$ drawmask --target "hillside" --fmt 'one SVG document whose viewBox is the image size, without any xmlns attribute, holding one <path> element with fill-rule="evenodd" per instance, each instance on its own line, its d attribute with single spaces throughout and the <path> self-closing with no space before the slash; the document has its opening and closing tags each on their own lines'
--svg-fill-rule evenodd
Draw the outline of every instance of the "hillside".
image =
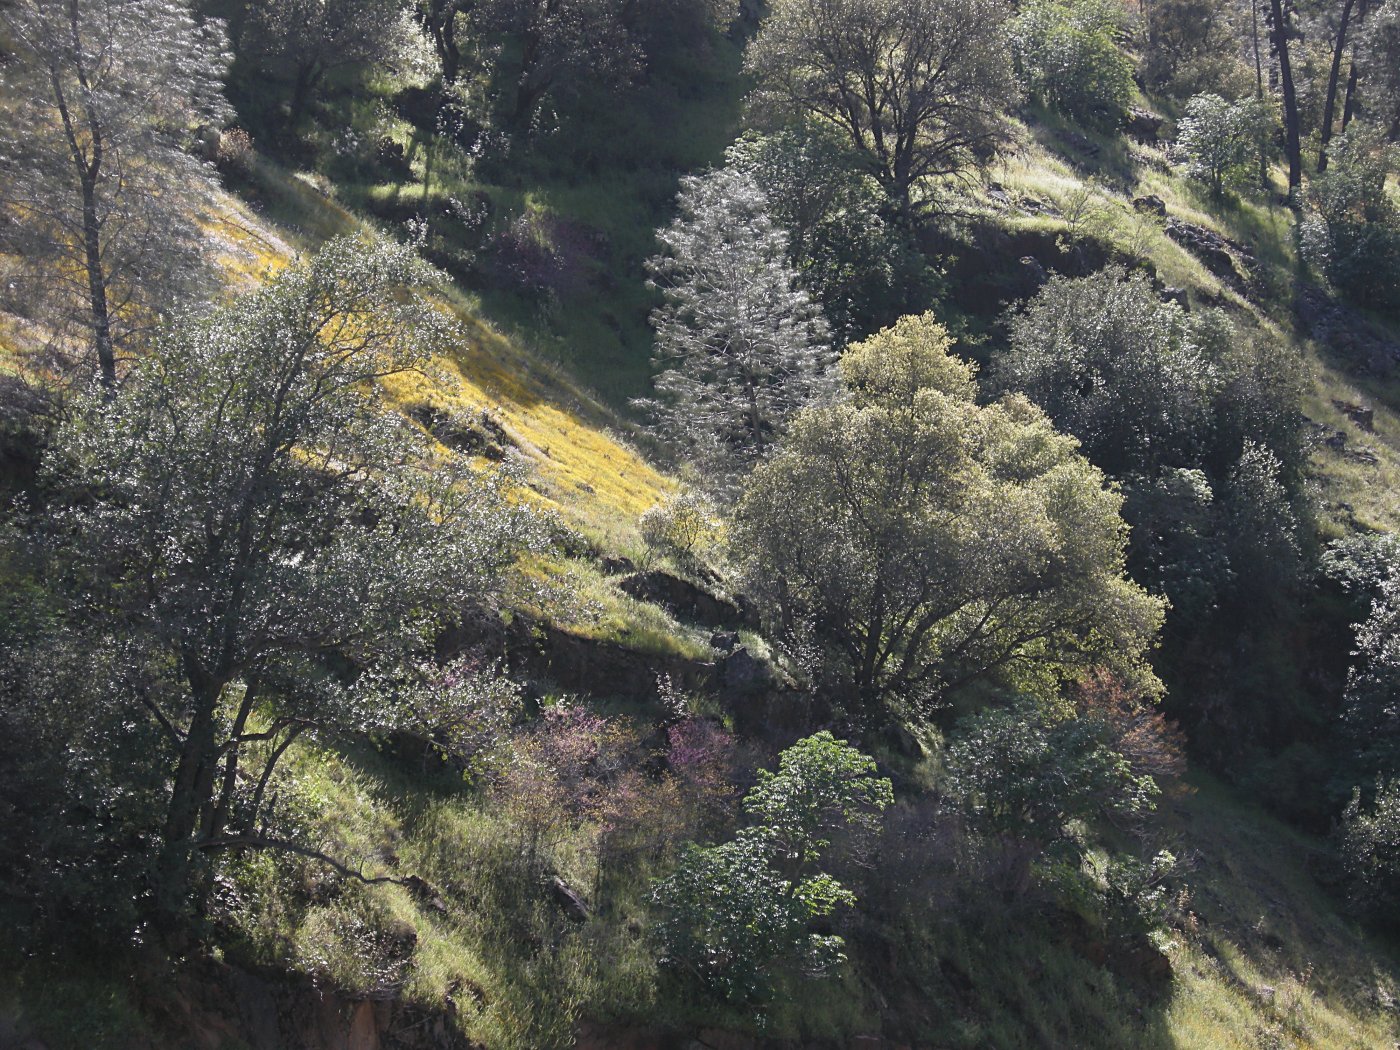
<svg viewBox="0 0 1400 1050">
<path fill-rule="evenodd" d="M 826 125 L 813 129 L 762 92 L 782 83 L 762 36 L 790 5 L 559 6 L 557 24 L 449 1 L 346 0 L 358 56 L 315 70 L 244 0 L 193 5 L 229 21 L 231 106 L 207 154 L 222 182 L 182 206 L 215 277 L 183 323 L 152 339 L 139 323 L 122 357 L 121 388 L 85 387 L 63 355 L 82 355 L 50 303 L 13 293 L 1 314 L 0 815 L 18 830 L 0 857 L 0 1048 L 1373 1047 L 1400 1043 L 1400 957 L 1384 836 L 1389 535 L 1400 528 L 1400 319 L 1327 279 L 1301 233 L 1314 180 L 1289 194 L 1287 155 L 1217 191 L 1190 174 L 1179 147 L 1187 96 L 1152 76 L 1150 40 L 1137 22 L 1092 2 L 1025 6 L 1076 13 L 1139 80 L 1119 92 L 1119 114 L 1069 111 L 1018 42 L 1015 87 L 988 78 L 995 147 L 900 188 Z M 351 244 L 373 280 L 404 243 L 437 268 L 424 292 L 412 280 L 380 297 L 383 316 L 421 318 L 431 353 L 348 380 L 323 429 L 275 446 L 264 563 L 246 564 L 275 629 L 252 633 L 210 703 L 212 751 L 201 828 L 222 819 L 172 892 L 170 799 L 178 795 L 200 708 L 189 638 L 214 600 L 163 597 L 189 572 L 190 594 L 220 593 L 205 504 L 177 510 L 189 490 L 223 492 L 182 449 L 207 447 L 236 469 L 278 415 L 229 443 L 180 445 L 256 401 L 261 376 L 233 371 L 217 408 L 158 382 L 195 363 L 277 352 L 251 292 L 294 295 L 318 261 Z M 722 468 L 746 431 L 713 434 L 711 406 L 699 400 L 668 418 L 636 405 L 663 367 L 667 327 L 702 331 L 708 301 L 787 311 L 764 353 L 784 353 L 804 309 L 831 321 L 819 358 L 846 356 L 811 400 L 755 429 L 762 453 Z M 930 617 L 926 677 L 893 686 L 833 656 L 863 621 L 853 582 L 838 612 L 809 596 L 892 566 L 959 592 L 905 614 Z M 1193 363 L 1108 381 L 1128 407 L 1075 416 L 1102 353 L 1137 311 L 1160 326 L 1124 342 Z M 420 334 L 331 308 L 324 376 L 380 341 L 394 355 Z M 666 270 L 657 231 L 672 223 L 668 258 L 749 243 L 762 264 L 732 287 L 698 263 Z M 841 520 L 846 492 L 951 462 L 932 494 L 883 497 Z M 1068 346 L 1077 323 L 1096 324 L 1060 403 L 1028 340 Z M 718 169 L 752 181 L 763 201 L 707 200 L 683 180 Z M 1352 788 L 1381 826 L 1359 876 Z M 42 251 L 39 237 L 6 243 L 14 291 Z M 867 563 L 855 536 L 875 516 L 895 541 Z M 1379 695 L 1373 741 L 1358 745 L 1349 720 Z M 1296 15 L 1315 50 L 1334 32 L 1324 11 Z M 1033 563 L 1034 586 L 994 596 L 1005 572 Z M 967 520 L 930 540 L 919 530 L 953 505 Z M 20 62 L 26 22 L 6 21 L 6 61 Z M 1208 419 L 1177 448 L 1172 411 Z M 1129 305 L 1106 321 L 1091 296 L 1122 294 Z M 40 222 L 0 191 L 13 230 Z M 668 314 L 696 272 L 700 307 Z M 443 561 L 423 561 L 403 537 L 421 534 Z M 938 451 L 906 462 L 892 435 Z"/>
</svg>

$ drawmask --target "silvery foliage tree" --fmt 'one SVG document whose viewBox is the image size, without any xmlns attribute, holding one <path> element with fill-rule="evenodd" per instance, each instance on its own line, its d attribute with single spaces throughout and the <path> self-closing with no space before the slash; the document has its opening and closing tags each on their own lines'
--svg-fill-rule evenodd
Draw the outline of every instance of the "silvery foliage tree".
<svg viewBox="0 0 1400 1050">
<path fill-rule="evenodd" d="M 744 135 L 725 152 L 725 166 L 751 174 L 767 193 L 771 217 L 788 232 L 788 255 L 804 286 L 822 306 L 836 344 L 842 346 L 896 319 L 901 301 L 918 297 L 921 282 L 917 256 L 887 217 L 893 208 L 881 185 L 867 172 L 839 129 L 808 119 L 769 135 Z"/>
<path fill-rule="evenodd" d="M 665 303 L 652 314 L 656 332 L 657 398 L 637 402 L 651 415 L 655 432 L 698 466 L 722 493 L 770 451 L 792 413 L 824 390 L 829 351 L 827 324 L 787 260 L 787 234 L 770 219 L 764 193 L 750 175 L 728 168 L 684 179 L 678 199 L 680 215 L 657 235 L 665 251 L 647 262 L 654 283 L 664 291 Z"/>
<path fill-rule="evenodd" d="M 454 334 L 444 315 L 407 291 L 436 277 L 407 247 L 341 239 L 205 319 L 184 320 L 135 365 L 115 398 L 96 392 L 78 399 L 44 464 L 56 494 L 47 530 L 51 578 L 65 580 L 95 631 L 134 638 L 164 655 L 164 678 L 132 688 L 124 697 L 131 717 L 152 717 L 164 732 L 170 787 L 162 832 L 166 903 L 175 908 L 203 887 L 194 858 L 213 849 L 267 844 L 260 834 L 262 792 L 277 760 L 299 732 L 366 732 L 393 726 L 423 700 L 392 685 L 454 613 L 489 600 L 518 552 L 539 543 L 531 515 L 510 496 L 511 478 L 454 462 L 428 463 L 429 450 L 378 393 L 381 379 L 422 367 Z M 261 779 L 242 775 L 256 753 Z M 461 693 L 479 707 L 477 689 Z"/>
<path fill-rule="evenodd" d="M 1018 99 L 1007 26 L 1010 7 L 1001 0 L 776 0 L 748 51 L 745 66 L 757 78 L 759 104 L 810 114 L 839 126 L 888 192 L 907 212 L 922 205 L 914 189 L 923 178 L 958 173 L 993 150 L 1002 136 L 1004 114 Z"/>
<path fill-rule="evenodd" d="M 230 113 L 220 93 L 227 61 L 222 25 L 216 21 L 196 22 L 184 0 L 18 0 L 0 11 L 0 21 L 14 54 L 0 71 L 0 91 L 11 101 L 0 127 L 0 246 L 22 259 L 25 278 L 18 287 L 30 311 L 46 297 L 57 301 L 41 317 L 47 324 L 78 319 L 89 328 L 103 384 L 115 386 L 121 348 L 134 333 L 199 284 L 203 244 L 197 221 L 203 197 L 217 184 L 214 170 L 190 152 L 192 133 L 202 125 L 220 126 Z"/>
</svg>

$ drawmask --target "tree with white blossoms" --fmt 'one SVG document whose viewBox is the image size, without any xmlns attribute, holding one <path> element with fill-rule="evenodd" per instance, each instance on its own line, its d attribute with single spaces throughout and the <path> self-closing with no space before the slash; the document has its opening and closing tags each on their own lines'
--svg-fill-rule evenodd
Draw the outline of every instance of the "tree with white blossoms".
<svg viewBox="0 0 1400 1050">
<path fill-rule="evenodd" d="M 89 330 L 103 384 L 116 386 L 120 351 L 133 333 L 153 323 L 171 304 L 199 287 L 205 243 L 197 222 L 202 200 L 218 181 L 214 169 L 191 152 L 193 136 L 200 127 L 220 127 L 231 113 L 220 92 L 228 59 L 222 25 L 217 20 L 196 21 L 184 0 L 19 0 L 0 9 L 0 23 L 12 54 L 0 72 L 0 93 L 10 100 L 0 127 L 0 249 L 13 254 L 23 267 L 16 288 L 29 312 L 49 298 L 55 307 L 42 315 L 46 322 L 81 321 Z"/>
<path fill-rule="evenodd" d="M 657 236 L 666 251 L 648 261 L 648 269 L 666 299 L 651 318 L 656 332 L 656 397 L 637 402 L 651 417 L 654 431 L 711 478 L 717 491 L 727 491 L 743 473 L 765 458 L 783 432 L 789 417 L 825 389 L 829 352 L 828 327 L 819 307 L 802 288 L 787 258 L 787 235 L 770 217 L 764 193 L 750 174 L 723 168 L 704 176 L 684 178 L 678 200 L 680 215 Z"/>
<path fill-rule="evenodd" d="M 135 365 L 115 397 L 96 391 L 77 399 L 44 464 L 48 483 L 59 496 L 43 525 L 52 579 L 63 580 L 89 621 L 164 655 L 155 666 L 160 675 L 123 699 L 130 716 L 155 719 L 167 743 L 168 805 L 160 834 L 162 913 L 177 929 L 185 907 L 208 894 L 206 857 L 219 850 L 273 845 L 306 853 L 306 844 L 269 842 L 243 766 L 258 754 L 262 785 L 297 734 L 386 730 L 423 704 L 421 694 L 391 686 L 427 652 L 445 621 L 490 599 L 518 552 L 542 543 L 531 513 L 513 498 L 511 477 L 455 461 L 430 462 L 430 449 L 379 395 L 381 379 L 425 366 L 454 334 L 446 316 L 410 292 L 436 276 L 409 248 L 341 238 L 208 318 L 183 321 Z M 478 691 L 466 690 L 462 702 L 480 707 Z"/>
</svg>

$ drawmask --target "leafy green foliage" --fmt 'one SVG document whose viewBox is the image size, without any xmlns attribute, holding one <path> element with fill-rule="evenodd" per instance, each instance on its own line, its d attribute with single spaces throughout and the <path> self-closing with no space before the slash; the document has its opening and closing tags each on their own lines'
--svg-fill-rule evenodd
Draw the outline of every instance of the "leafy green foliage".
<svg viewBox="0 0 1400 1050">
<path fill-rule="evenodd" d="M 1298 522 L 1291 497 L 1282 482 L 1282 463 L 1268 448 L 1249 442 L 1230 473 L 1227 484 L 1221 531 L 1227 538 L 1226 551 L 1234 577 L 1233 598 L 1238 608 L 1253 608 L 1256 613 L 1282 611 L 1301 577 L 1302 563 Z"/>
<path fill-rule="evenodd" d="M 638 524 L 641 539 L 649 550 L 671 558 L 684 568 L 697 564 L 714 548 L 718 540 L 719 522 L 713 506 L 701 494 L 687 491 L 669 497 L 645 511 Z"/>
<path fill-rule="evenodd" d="M 663 963 L 687 972 L 715 995 L 734 1003 L 760 1002 L 772 994 L 771 969 L 775 964 L 797 964 L 806 977 L 823 976 L 844 960 L 841 937 L 810 932 L 811 923 L 855 902 L 855 895 L 828 874 L 813 869 L 831 850 L 836 833 L 871 826 L 893 799 L 890 781 L 875 777 L 874 761 L 823 731 L 784 750 L 777 773 L 764 771 L 743 805 L 757 823 L 728 842 L 712 847 L 689 846 L 676 871 L 655 886 L 653 899 L 666 913 L 655 929 Z"/>
<path fill-rule="evenodd" d="M 44 464 L 48 481 L 61 496 L 44 528 L 51 571 L 70 588 L 74 607 L 165 657 L 159 692 L 136 666 L 121 701 L 129 716 L 154 717 L 164 730 L 173 776 L 161 839 L 171 871 L 168 888 L 178 901 L 193 851 L 217 849 L 254 828 L 266 781 L 288 741 L 303 732 L 357 732 L 391 727 L 402 712 L 336 663 L 348 659 L 361 668 L 393 668 L 431 644 L 435 629 L 465 605 L 488 601 L 518 552 L 542 546 L 532 514 L 511 497 L 509 476 L 450 462 L 423 469 L 428 452 L 403 419 L 385 410 L 376 381 L 424 363 L 452 333 L 443 315 L 407 290 L 433 278 L 410 248 L 341 239 L 223 310 L 184 322 L 139 362 L 115 399 L 94 392 L 76 403 Z M 261 739 L 272 747 L 259 778 L 240 781 L 239 762 L 248 744 Z"/>
<path fill-rule="evenodd" d="M 257 77 L 290 80 L 289 116 L 294 125 L 329 77 L 341 71 L 378 63 L 391 67 L 404 60 L 412 42 L 405 39 L 406 27 L 400 16 L 404 5 L 397 0 L 249 0 L 245 16 L 239 56 Z"/>
<path fill-rule="evenodd" d="M 1261 99 L 1247 97 L 1231 102 L 1215 94 L 1200 94 L 1187 101 L 1186 111 L 1178 126 L 1177 152 L 1184 159 L 1188 174 L 1207 183 L 1215 195 L 1221 194 L 1226 185 L 1247 178 L 1251 163 L 1255 163 L 1274 127 L 1274 116 L 1271 108 Z"/>
<path fill-rule="evenodd" d="M 778 0 L 748 50 L 745 64 L 758 80 L 758 105 L 777 112 L 808 114 L 837 125 L 866 160 L 889 195 L 906 213 L 927 203 L 914 192 L 921 179 L 959 172 L 993 152 L 1002 134 L 1002 114 L 1018 95 L 1013 73 L 1005 59 L 1007 7 L 998 0 Z"/>
<path fill-rule="evenodd" d="M 1304 257 L 1347 297 L 1381 311 L 1400 312 L 1400 207 L 1386 188 L 1387 173 L 1393 165 L 1393 147 L 1357 128 L 1333 141 L 1327 172 L 1315 176 L 1309 185 L 1308 212 L 1302 226 L 1302 248 Z"/>
<path fill-rule="evenodd" d="M 997 367 L 1002 386 L 1025 393 L 1082 443 L 1088 458 L 1112 474 L 1155 473 L 1163 467 L 1206 467 L 1219 478 L 1243 455 L 1246 443 L 1264 441 L 1291 469 L 1299 460 L 1301 372 L 1295 355 L 1252 338 L 1216 311 L 1188 314 L 1176 303 L 1159 298 L 1145 275 L 1111 267 L 1084 278 L 1053 277 L 1029 303 L 1011 317 L 1011 348 Z"/>
<path fill-rule="evenodd" d="M 1351 900 L 1363 913 L 1390 926 L 1400 922 L 1400 782 L 1392 779 L 1379 779 L 1375 785 L 1374 796 L 1369 805 L 1363 805 L 1360 788 L 1356 789 L 1344 812 L 1339 835 L 1343 860 L 1351 880 Z"/>
<path fill-rule="evenodd" d="M 1142 49 L 1142 74 L 1148 86 L 1179 100 L 1208 91 L 1238 98 L 1256 87 L 1252 57 L 1240 51 L 1238 43 L 1252 27 L 1248 25 L 1249 11 L 1207 0 L 1160 0 L 1144 11 L 1140 40 Z"/>
<path fill-rule="evenodd" d="M 717 996 L 735 1003 L 759 1001 L 771 994 L 770 969 L 776 961 L 795 962 L 811 977 L 823 976 L 844 959 L 839 938 L 809 933 L 811 921 L 828 916 L 840 906 L 854 904 L 854 895 L 826 875 L 817 875 L 795 884 L 782 877 L 772 863 L 776 851 L 770 833 L 766 828 L 749 828 L 730 841 L 714 847 L 689 846 L 675 872 L 656 886 L 655 900 L 667 913 L 654 929 L 661 948 L 660 962 L 686 971 Z"/>
<path fill-rule="evenodd" d="M 876 778 L 875 761 L 824 731 L 792 745 L 781 754 L 778 772 L 759 770 L 757 783 L 744 800 L 744 808 L 757 823 L 769 830 L 795 870 L 805 871 L 831 848 L 833 836 L 839 831 L 873 830 L 877 815 L 894 801 L 889 780 Z"/>
<path fill-rule="evenodd" d="M 1355 660 L 1348 677 L 1343 710 L 1343 724 L 1361 772 L 1367 778 L 1378 773 L 1389 777 L 1400 771 L 1400 579 L 1393 572 L 1379 585 L 1367 619 L 1357 627 Z"/>
<path fill-rule="evenodd" d="M 893 205 L 878 181 L 866 173 L 864 159 L 830 126 L 808 119 L 769 135 L 745 135 L 726 151 L 726 165 L 750 174 L 765 191 L 773 220 L 788 231 L 788 254 L 802 284 L 822 306 L 838 345 L 846 344 L 896 320 L 904 303 L 911 301 L 928 282 L 921 259 L 889 217 Z"/>
<path fill-rule="evenodd" d="M 1055 899 L 1116 938 L 1132 941 L 1160 925 L 1166 896 L 1162 883 L 1175 866 L 1175 857 L 1163 850 L 1145 862 L 1122 848 L 1104 850 L 1106 824 L 1140 820 L 1154 809 L 1159 787 L 1145 767 L 1165 768 L 1157 761 L 1164 752 L 1159 727 L 1136 716 L 1125 719 L 1123 707 L 1100 700 L 1083 706 L 1081 713 L 1051 711 L 1044 704 L 1023 699 L 1008 707 L 987 709 L 962 721 L 948 746 L 946 790 L 953 806 L 988 856 L 1001 859 L 990 872 L 1007 898 L 1025 898 L 1036 884 L 1051 891 Z M 1117 749 L 1122 745 L 1134 750 L 1134 759 Z"/>
<path fill-rule="evenodd" d="M 996 675 L 1044 685 L 1067 669 L 1107 660 L 1152 692 L 1143 654 L 1161 620 L 1161 605 L 1122 576 L 1126 530 L 1119 515 L 1121 498 L 1032 404 L 1017 396 L 983 407 L 973 400 L 972 369 L 949 354 L 947 333 L 929 315 L 909 319 L 847 352 L 841 367 L 852 389 L 849 399 L 803 412 L 780 452 L 750 476 L 731 531 L 733 548 L 775 634 L 810 661 L 820 685 L 858 717 L 879 719 L 904 708 L 925 712 L 974 681 Z"/>
<path fill-rule="evenodd" d="M 1107 129 L 1116 127 L 1133 98 L 1132 63 L 1116 44 L 1115 35 L 1124 28 L 1124 8 L 1110 0 L 1036 0 L 1023 6 L 1010 25 L 1017 63 L 1030 95 L 1086 125 Z"/>
<path fill-rule="evenodd" d="M 993 835 L 1010 835 L 1033 842 L 1044 852 L 1078 851 L 1082 844 L 1075 823 L 1116 816 L 1135 817 L 1150 812 L 1159 789 L 1151 776 L 1135 774 L 1127 760 L 1108 745 L 1103 725 L 1092 719 L 1054 717 L 1036 701 L 1022 701 L 1008 708 L 993 708 L 966 719 L 948 748 L 949 789 L 977 828 Z"/>
<path fill-rule="evenodd" d="M 1364 74 L 1360 79 L 1366 114 L 1377 129 L 1387 134 L 1391 141 L 1395 141 L 1400 125 L 1400 3 L 1391 0 L 1366 13 L 1359 36 L 1356 60 Z"/>
<path fill-rule="evenodd" d="M 1124 480 L 1125 504 L 1123 514 L 1134 530 L 1129 564 L 1135 578 L 1155 593 L 1170 596 L 1174 618 L 1193 621 L 1212 613 L 1232 579 L 1225 538 L 1220 534 L 1221 512 L 1214 490 L 1204 472 L 1193 468 L 1167 468 L 1154 475 L 1131 475 Z"/>
</svg>

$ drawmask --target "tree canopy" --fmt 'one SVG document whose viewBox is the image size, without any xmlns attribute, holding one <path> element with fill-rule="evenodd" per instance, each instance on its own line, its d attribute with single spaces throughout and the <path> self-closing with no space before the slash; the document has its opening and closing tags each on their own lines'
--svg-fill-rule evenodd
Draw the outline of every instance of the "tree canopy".
<svg viewBox="0 0 1400 1050">
<path fill-rule="evenodd" d="M 915 193 L 918 182 L 929 177 L 957 173 L 993 152 L 1000 139 L 1005 112 L 1016 99 L 1018 90 L 1008 56 L 1007 7 L 999 0 L 777 0 L 749 48 L 745 64 L 759 83 L 759 101 L 777 108 L 812 114 L 840 126 L 892 198 L 908 211 L 928 204 Z"/>
<path fill-rule="evenodd" d="M 1109 661 L 1148 689 L 1156 689 L 1143 658 L 1162 619 L 1162 605 L 1122 576 L 1127 530 L 1119 515 L 1122 499 L 1035 406 L 1015 395 L 987 407 L 975 402 L 972 367 L 950 356 L 948 335 L 930 315 L 904 318 L 891 329 L 849 349 L 840 363 L 850 396 L 801 413 L 779 452 L 750 476 L 736 512 L 732 544 L 775 635 L 819 664 L 813 672 L 858 717 L 884 717 L 889 710 L 930 711 L 970 683 L 998 673 L 1027 682 L 1054 680 L 1061 670 Z"/>
<path fill-rule="evenodd" d="M 341 239 L 208 318 L 185 320 L 134 366 L 118 397 L 82 397 L 58 434 L 45 468 L 52 483 L 73 497 L 62 502 L 45 532 L 54 570 L 73 587 L 76 605 L 165 655 L 166 689 L 140 688 L 126 698 L 132 712 L 154 718 L 164 730 L 171 776 L 162 840 L 168 863 L 166 890 L 177 898 L 187 891 L 192 854 L 253 836 L 258 807 L 238 773 L 241 755 L 254 740 L 288 741 L 307 729 L 357 731 L 394 722 L 394 708 L 368 690 L 351 668 L 393 670 L 432 643 L 434 630 L 473 603 L 486 601 L 517 552 L 536 543 L 528 512 L 510 500 L 507 478 L 449 462 L 432 464 L 402 418 L 386 412 L 376 384 L 387 376 L 424 365 L 451 334 L 443 314 L 403 291 L 433 279 L 410 248 Z"/>
</svg>

